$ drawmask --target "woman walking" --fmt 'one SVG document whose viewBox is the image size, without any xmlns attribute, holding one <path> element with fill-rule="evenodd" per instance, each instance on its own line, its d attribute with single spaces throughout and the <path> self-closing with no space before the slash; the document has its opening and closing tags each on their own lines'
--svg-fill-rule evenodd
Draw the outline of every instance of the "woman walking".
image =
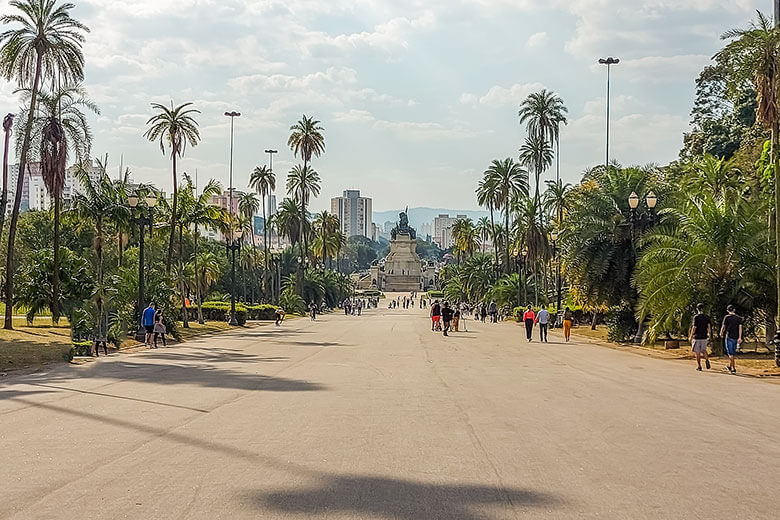
<svg viewBox="0 0 780 520">
<path fill-rule="evenodd" d="M 563 321 L 563 329 L 566 342 L 570 341 L 571 329 L 573 322 L 573 313 L 567 305 L 564 312 Z"/>
<path fill-rule="evenodd" d="M 535 314 L 533 310 L 531 305 L 528 305 L 527 309 L 522 317 L 526 327 L 527 339 L 528 343 L 532 341 L 532 337 L 535 319 Z"/>
</svg>

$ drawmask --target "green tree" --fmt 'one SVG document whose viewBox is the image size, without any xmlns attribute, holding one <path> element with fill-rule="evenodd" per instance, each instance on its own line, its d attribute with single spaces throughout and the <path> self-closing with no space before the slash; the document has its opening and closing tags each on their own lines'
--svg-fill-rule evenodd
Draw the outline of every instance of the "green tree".
<svg viewBox="0 0 780 520">
<path fill-rule="evenodd" d="M 66 84 L 76 84 L 84 79 L 84 59 L 81 46 L 85 40 L 84 33 L 90 31 L 85 25 L 70 16 L 70 12 L 75 6 L 70 3 L 57 4 L 57 0 L 12 0 L 9 4 L 15 11 L 0 17 L 0 21 L 5 26 L 12 25 L 16 27 L 0 32 L 0 76 L 9 81 L 14 80 L 20 88 L 30 88 L 30 95 L 27 120 L 25 124 L 19 163 L 20 179 L 26 171 L 34 117 L 37 106 L 40 85 L 44 82 L 57 80 Z M 15 265 L 15 237 L 24 182 L 18 182 L 10 221 L 6 263 L 5 293 L 6 297 L 5 329 L 13 329 L 13 296 Z"/>
<path fill-rule="evenodd" d="M 193 103 L 185 103 L 175 107 L 172 101 L 170 108 L 158 103 L 152 103 L 152 108 L 159 112 L 147 121 L 148 130 L 143 134 L 150 142 L 159 141 L 161 152 L 165 155 L 167 145 L 172 163 L 172 203 L 170 219 L 170 233 L 168 249 L 166 260 L 166 273 L 170 272 L 177 221 L 177 159 L 182 158 L 186 150 L 187 145 L 196 146 L 200 140 L 198 124 L 192 115 L 199 114 L 199 110 L 189 108 Z"/>
<path fill-rule="evenodd" d="M 69 151 L 74 153 L 78 162 L 85 162 L 88 158 L 92 143 L 92 135 L 86 116 L 82 110 L 90 111 L 96 114 L 100 113 L 98 107 L 87 98 L 86 90 L 79 85 L 73 86 L 65 85 L 51 91 L 40 91 L 33 122 L 31 137 L 31 146 L 39 150 L 42 179 L 54 203 L 53 260 L 50 306 L 53 322 L 57 323 L 60 316 L 59 304 L 60 300 L 59 258 L 60 236 L 60 217 L 67 162 Z M 23 105 L 29 105 L 31 91 L 26 89 L 23 98 Z M 30 119 L 25 108 L 20 114 L 19 121 Z"/>
<path fill-rule="evenodd" d="M 9 113 L 3 118 L 4 141 L 3 169 L 2 186 L 2 191 L 0 195 L 0 238 L 2 237 L 6 214 L 6 210 L 8 203 L 8 162 L 10 138 L 13 126 L 14 118 L 14 114 Z"/>
<path fill-rule="evenodd" d="M 539 190 L 540 178 L 543 172 L 551 166 L 553 159 L 553 151 L 549 142 L 545 140 L 542 136 L 534 134 L 527 136 L 525 141 L 519 151 L 520 153 L 519 158 L 521 165 L 534 172 L 535 180 L 535 186 L 534 201 L 538 203 L 540 194 Z"/>
<path fill-rule="evenodd" d="M 499 250 L 495 234 L 496 227 L 494 217 L 494 211 L 500 203 L 500 192 L 496 177 L 489 170 L 484 172 L 483 177 L 479 182 L 478 187 L 476 191 L 478 204 L 488 208 L 490 216 L 490 225 L 489 229 L 490 237 L 492 241 L 495 255 L 495 268 L 498 269 L 499 265 Z"/>
<path fill-rule="evenodd" d="M 269 217 L 271 213 L 270 202 L 270 195 L 276 188 L 276 180 L 275 175 L 271 169 L 264 165 L 255 168 L 250 176 L 249 182 L 249 186 L 257 191 L 261 198 L 263 209 L 264 235 L 264 249 L 265 253 L 264 258 L 266 271 L 269 271 L 269 255 L 268 251 L 269 233 L 270 228 L 269 223 Z M 268 213 L 265 212 L 268 207 Z"/>
<path fill-rule="evenodd" d="M 536 150 L 537 159 L 533 163 L 536 175 L 535 198 L 538 202 L 539 194 L 539 177 L 542 173 L 536 169 L 544 166 L 549 167 L 552 161 L 552 146 L 554 142 L 559 153 L 560 124 L 567 124 L 566 115 L 568 111 L 561 97 L 553 92 L 543 89 L 538 92 L 529 94 L 521 105 L 518 113 L 521 124 L 526 124 L 529 139 L 525 140 L 527 145 L 531 143 L 531 148 Z M 547 156 L 543 142 L 547 144 L 550 149 L 550 160 L 549 164 L 541 159 Z M 559 173 L 556 177 L 556 182 L 559 178 Z"/>
<path fill-rule="evenodd" d="M 503 160 L 494 160 L 484 174 L 490 179 L 489 183 L 494 185 L 496 192 L 495 199 L 496 209 L 503 209 L 505 222 L 505 230 L 510 229 L 510 213 L 513 200 L 522 195 L 528 196 L 528 172 L 524 169 L 511 158 L 507 158 Z M 510 247 L 509 240 L 505 240 L 505 273 L 510 274 Z"/>
<path fill-rule="evenodd" d="M 320 178 L 318 173 L 314 169 L 307 165 L 296 165 L 288 174 L 286 187 L 289 195 L 299 204 L 300 218 L 299 222 L 300 228 L 300 235 L 302 242 L 301 255 L 299 269 L 299 277 L 302 277 L 308 251 L 307 233 L 305 228 L 305 224 L 308 220 L 307 206 L 311 198 L 319 196 L 320 190 Z"/>
</svg>

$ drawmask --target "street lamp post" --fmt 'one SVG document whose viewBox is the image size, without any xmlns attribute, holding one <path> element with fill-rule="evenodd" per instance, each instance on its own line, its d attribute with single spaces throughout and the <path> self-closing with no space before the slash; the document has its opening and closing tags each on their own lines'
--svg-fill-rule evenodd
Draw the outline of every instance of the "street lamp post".
<svg viewBox="0 0 780 520">
<path fill-rule="evenodd" d="M 637 218 L 637 209 L 640 203 L 640 199 L 636 192 L 632 192 L 629 197 L 628 201 L 631 213 L 631 235 L 632 247 L 636 250 L 636 241 L 647 227 L 652 226 L 655 220 L 655 209 L 658 199 L 652 190 L 646 194 L 645 200 L 649 213 L 647 218 Z M 636 334 L 633 339 L 633 343 L 641 343 L 643 334 L 643 323 L 639 322 Z M 633 256 L 636 257 L 636 251 Z"/>
<path fill-rule="evenodd" d="M 611 66 L 619 63 L 621 61 L 617 58 L 609 57 L 600 59 L 599 58 L 599 63 L 607 66 L 607 81 L 606 104 L 606 152 L 605 169 L 608 170 L 609 164 L 609 154 L 610 148 L 609 144 L 610 136 L 610 84 Z"/>
<path fill-rule="evenodd" d="M 230 148 L 229 175 L 228 210 L 230 217 L 230 224 L 226 241 L 227 252 L 231 258 L 231 313 L 229 323 L 232 327 L 238 325 L 236 317 L 235 306 L 236 280 L 235 282 L 235 254 L 236 250 L 240 249 L 240 244 L 236 244 L 235 237 L 233 214 L 233 154 L 234 132 L 234 121 L 235 117 L 240 117 L 241 113 L 234 111 L 225 112 L 225 116 L 230 117 L 231 122 L 230 131 Z"/>
<path fill-rule="evenodd" d="M 556 314 L 560 314 L 562 293 L 561 286 L 561 263 L 557 256 L 557 240 L 559 235 L 557 231 L 553 231 L 551 234 L 553 249 L 553 261 L 556 262 Z M 557 325 L 557 318 L 556 320 L 556 327 Z"/>
<path fill-rule="evenodd" d="M 143 324 L 142 314 L 144 307 L 145 292 L 144 275 L 144 230 L 148 225 L 151 237 L 153 222 L 153 212 L 157 202 L 157 198 L 153 193 L 145 198 L 146 211 L 142 208 L 138 208 L 139 199 L 138 195 L 134 193 L 128 197 L 128 205 L 131 211 L 131 218 L 134 223 L 139 226 L 139 261 L 137 315 L 139 328 L 136 333 L 136 340 L 140 342 L 145 342 L 146 336 L 146 330 Z"/>
<path fill-rule="evenodd" d="M 272 214 L 271 201 L 271 193 L 269 189 L 267 205 L 268 203 L 268 209 L 266 219 L 263 224 L 266 231 L 264 234 L 264 240 L 271 241 L 271 231 L 268 225 L 268 220 L 270 220 Z M 269 169 L 272 176 L 273 176 L 273 158 L 274 154 L 278 153 L 278 150 L 272 149 L 266 149 L 265 151 L 269 156 Z M 266 272 L 269 268 L 269 265 L 267 256 L 266 254 L 265 263 Z M 264 244 L 266 248 L 266 253 L 268 250 L 268 243 Z M 273 299 L 273 289 L 272 287 L 271 296 Z M 264 282 L 267 280 L 267 276 L 264 276 Z M 271 280 L 271 284 L 273 285 L 273 280 Z"/>
</svg>

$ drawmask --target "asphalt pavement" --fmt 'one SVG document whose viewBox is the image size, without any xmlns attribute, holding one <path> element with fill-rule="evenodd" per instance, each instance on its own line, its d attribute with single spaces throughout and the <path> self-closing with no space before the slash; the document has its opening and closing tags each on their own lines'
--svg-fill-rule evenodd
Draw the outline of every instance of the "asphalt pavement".
<svg viewBox="0 0 780 520">
<path fill-rule="evenodd" d="M 426 310 L 384 308 L 349 317 L 339 313 L 223 333 L 167 348 L 110 356 L 82 366 L 60 366 L 35 374 L 7 376 L 0 385 L 0 518 L 37 519 L 351 519 L 458 520 L 531 518 L 568 519 L 776 519 L 780 517 L 780 385 L 714 371 L 696 372 L 693 364 L 653 359 L 577 341 L 566 344 L 554 333 L 547 344 L 528 343 L 517 323 L 484 324 L 466 319 L 467 331 L 445 336 L 431 332 Z"/>
</svg>

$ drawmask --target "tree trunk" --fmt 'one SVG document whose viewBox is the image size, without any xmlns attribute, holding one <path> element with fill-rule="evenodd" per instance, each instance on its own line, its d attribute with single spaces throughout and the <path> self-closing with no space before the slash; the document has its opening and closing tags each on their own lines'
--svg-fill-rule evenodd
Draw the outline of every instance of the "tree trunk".
<svg viewBox="0 0 780 520">
<path fill-rule="evenodd" d="M 189 328 L 188 312 L 186 304 L 186 297 L 185 290 L 186 290 L 184 282 L 180 280 L 180 286 L 182 309 L 182 316 L 183 328 Z"/>
<path fill-rule="evenodd" d="M 56 325 L 59 322 L 60 314 L 59 306 L 60 298 L 60 228 L 61 198 L 60 193 L 54 193 L 54 222 L 53 245 L 53 261 L 52 284 L 52 297 L 50 307 L 52 315 L 52 323 Z"/>
<path fill-rule="evenodd" d="M 597 318 L 597 312 L 595 309 L 593 312 L 591 327 L 591 330 L 596 330 Z"/>
<path fill-rule="evenodd" d="M 2 192 L 0 195 L 0 240 L 2 236 L 5 220 L 8 198 L 8 160 L 9 146 L 11 130 L 5 132 L 4 150 L 3 163 Z"/>
<path fill-rule="evenodd" d="M 505 261 L 506 259 L 505 270 L 507 275 L 510 274 L 510 265 L 509 261 L 510 255 L 510 246 L 509 217 L 509 201 L 507 197 L 504 208 L 505 218 L 505 223 L 506 227 L 505 232 L 506 232 L 505 241 L 506 242 L 505 247 L 506 254 Z"/>
<path fill-rule="evenodd" d="M 497 240 L 495 227 L 494 216 L 494 211 L 493 206 L 491 203 L 489 206 L 491 225 L 491 229 L 493 245 L 494 249 L 496 266 L 495 273 L 498 273 L 499 260 L 499 256 Z"/>
<path fill-rule="evenodd" d="M 196 290 L 198 324 L 204 324 L 202 309 L 202 296 L 200 279 L 200 275 L 198 267 L 198 259 L 197 255 L 198 251 L 198 245 L 199 233 L 196 223 L 195 228 L 194 256 L 193 259 L 194 263 Z"/>
<path fill-rule="evenodd" d="M 170 228 L 169 244 L 166 262 L 166 274 L 170 274 L 175 236 L 177 217 L 177 159 L 175 151 L 172 155 L 172 179 L 173 183 L 172 200 L 172 206 Z"/>
<path fill-rule="evenodd" d="M 122 267 L 123 265 L 123 233 L 121 227 L 118 226 L 118 267 Z"/>
<path fill-rule="evenodd" d="M 772 163 L 774 179 L 774 217 L 776 256 L 776 286 L 777 310 L 775 316 L 776 320 L 780 319 L 780 161 L 778 161 L 778 134 L 780 131 L 780 124 L 777 120 L 773 122 L 771 133 L 771 137 L 770 158 Z M 776 323 L 780 329 L 780 323 Z"/>
<path fill-rule="evenodd" d="M 268 292 L 267 288 L 269 264 L 268 251 L 268 242 L 269 238 L 268 221 L 266 209 L 266 197 L 267 197 L 269 208 L 269 214 L 270 212 L 270 194 L 266 196 L 266 192 L 264 189 L 261 195 L 263 209 L 264 243 L 264 261 L 263 285 L 262 289 L 263 291 L 264 299 L 268 298 Z"/>
<path fill-rule="evenodd" d="M 15 270 L 15 239 L 23 187 L 24 173 L 27 167 L 27 157 L 30 147 L 31 133 L 41 74 L 42 60 L 42 55 L 37 51 L 36 68 L 31 94 L 28 118 L 26 123 L 23 144 L 19 164 L 19 172 L 13 209 L 9 226 L 9 232 L 6 263 L 6 272 L 5 289 L 6 303 L 4 329 L 13 330 L 13 282 Z"/>
<path fill-rule="evenodd" d="M 103 297 L 103 235 L 102 218 L 99 217 L 96 221 L 96 231 L 95 246 L 97 261 L 97 279 L 98 287 L 96 292 L 97 318 L 98 329 L 99 333 L 103 322 L 103 308 L 104 304 Z"/>
</svg>

